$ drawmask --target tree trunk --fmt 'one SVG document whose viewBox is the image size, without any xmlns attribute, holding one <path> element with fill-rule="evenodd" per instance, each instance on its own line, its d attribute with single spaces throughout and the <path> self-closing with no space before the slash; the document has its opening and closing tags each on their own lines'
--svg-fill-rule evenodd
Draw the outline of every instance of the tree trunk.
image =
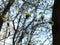
<svg viewBox="0 0 60 45">
<path fill-rule="evenodd" d="M 60 1 L 59 0 L 55 0 L 53 10 L 52 20 L 54 21 L 54 24 L 52 28 L 53 34 L 53 45 L 60 45 Z"/>
</svg>

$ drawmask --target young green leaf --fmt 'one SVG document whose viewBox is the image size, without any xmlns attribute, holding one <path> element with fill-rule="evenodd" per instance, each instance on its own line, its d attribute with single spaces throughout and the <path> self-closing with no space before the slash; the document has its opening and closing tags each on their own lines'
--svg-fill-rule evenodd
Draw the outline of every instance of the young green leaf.
<svg viewBox="0 0 60 45">
<path fill-rule="evenodd" d="M 3 15 L 2 17 L 2 21 L 3 20 L 8 17 L 5 15 Z"/>
<path fill-rule="evenodd" d="M 20 43 L 17 43 L 17 45 L 20 45 Z"/>
<path fill-rule="evenodd" d="M 41 22 L 35 22 L 35 24 L 39 24 Z"/>
<path fill-rule="evenodd" d="M 6 22 L 7 24 L 8 27 L 10 23 L 9 21 Z"/>
<path fill-rule="evenodd" d="M 26 12 L 26 19 L 30 17 L 32 15 L 28 12 Z"/>
<path fill-rule="evenodd" d="M 51 21 L 49 21 L 49 24 L 54 25 L 54 23 L 51 19 Z"/>
<path fill-rule="evenodd" d="M 44 15 L 41 15 L 41 19 L 43 20 L 44 19 Z"/>
</svg>

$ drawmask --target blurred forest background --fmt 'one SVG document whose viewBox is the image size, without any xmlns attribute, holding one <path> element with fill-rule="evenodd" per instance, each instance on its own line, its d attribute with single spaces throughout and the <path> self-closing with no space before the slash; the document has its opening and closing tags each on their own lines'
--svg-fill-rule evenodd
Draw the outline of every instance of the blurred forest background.
<svg viewBox="0 0 60 45">
<path fill-rule="evenodd" d="M 52 25 L 54 24 L 52 20 L 52 12 L 53 8 L 54 0 L 0 0 L 0 45 L 52 45 L 53 40 L 52 42 L 53 39 L 52 32 Z"/>
</svg>

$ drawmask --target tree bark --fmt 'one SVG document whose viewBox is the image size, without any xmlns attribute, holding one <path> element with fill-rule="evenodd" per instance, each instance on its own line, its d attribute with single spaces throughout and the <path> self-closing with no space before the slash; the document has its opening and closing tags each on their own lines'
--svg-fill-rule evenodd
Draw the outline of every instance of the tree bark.
<svg viewBox="0 0 60 45">
<path fill-rule="evenodd" d="M 60 45 L 60 1 L 59 0 L 55 0 L 53 8 L 52 20 L 54 21 L 54 25 L 52 26 L 53 36 L 53 45 Z"/>
</svg>

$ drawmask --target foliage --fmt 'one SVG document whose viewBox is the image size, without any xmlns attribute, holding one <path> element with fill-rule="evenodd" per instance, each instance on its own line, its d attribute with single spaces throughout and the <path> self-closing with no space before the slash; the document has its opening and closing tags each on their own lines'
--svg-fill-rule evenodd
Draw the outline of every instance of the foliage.
<svg viewBox="0 0 60 45">
<path fill-rule="evenodd" d="M 6 44 L 6 38 L 8 40 L 9 37 L 11 41 L 8 43 L 11 43 L 11 45 L 13 44 L 13 45 L 17 44 L 15 45 L 22 45 L 20 44 L 24 45 L 42 45 L 40 44 L 44 45 L 42 44 L 46 45 L 50 45 L 49 44 L 45 44 L 45 43 L 47 40 L 47 38 L 49 38 L 50 35 L 50 37 L 51 38 L 50 34 L 49 36 L 48 33 L 48 31 L 45 30 L 49 30 L 50 33 L 51 32 L 51 28 L 48 27 L 51 27 L 49 24 L 53 25 L 55 23 L 51 20 L 52 21 L 48 20 L 49 18 L 50 20 L 50 18 L 45 15 L 49 14 L 47 15 L 51 14 L 52 10 L 52 5 L 53 5 L 52 1 L 51 0 L 48 4 L 47 0 L 43 1 L 45 0 L 4 0 L 0 2 L 2 2 L 0 5 L 1 5 L 0 16 L 0 29 L 2 33 L 0 34 L 4 34 L 1 36 L 3 36 L 1 40 L 4 40 L 4 42 L 2 43 Z M 44 41 L 39 40 L 41 39 L 44 34 L 45 39 L 46 38 Z M 40 39 L 37 41 L 34 40 L 38 39 L 38 35 Z M 43 27 L 42 30 L 39 28 Z M 38 32 L 36 32 L 37 29 Z M 49 41 L 51 42 L 53 40 Z M 35 36 L 36 33 L 36 38 Z M 51 2 L 52 4 L 50 4 Z M 45 18 L 47 17 L 47 19 Z M 47 34 L 48 36 L 46 36 Z M 39 41 L 39 44 L 38 43 Z M 43 43 L 40 43 L 41 42 Z"/>
<path fill-rule="evenodd" d="M 32 15 L 28 12 L 26 12 L 26 19 L 30 17 Z"/>
<path fill-rule="evenodd" d="M 20 45 L 20 43 L 17 43 L 17 45 Z"/>
</svg>

